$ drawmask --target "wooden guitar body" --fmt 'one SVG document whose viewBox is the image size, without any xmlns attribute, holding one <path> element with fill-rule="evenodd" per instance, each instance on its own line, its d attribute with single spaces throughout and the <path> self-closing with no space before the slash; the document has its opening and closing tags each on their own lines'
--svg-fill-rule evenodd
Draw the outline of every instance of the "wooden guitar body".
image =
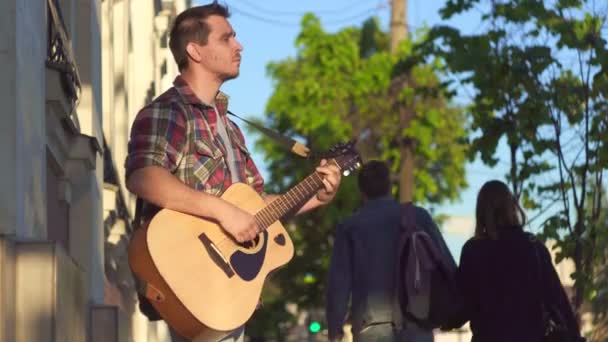
<svg viewBox="0 0 608 342">
<path fill-rule="evenodd" d="M 252 316 L 260 297 L 264 282 L 269 272 L 285 264 L 292 258 L 294 251 L 293 243 L 285 229 L 279 221 L 275 221 L 266 228 L 250 246 L 238 244 L 215 222 L 163 208 L 154 216 L 147 226 L 136 230 L 132 236 L 128 249 L 129 263 L 134 274 L 145 286 L 143 292 L 167 323 L 182 336 L 191 339 L 198 336 L 217 339 L 244 324 Z M 253 214 L 266 206 L 264 200 L 248 185 L 236 183 L 226 190 L 221 198 Z"/>
</svg>

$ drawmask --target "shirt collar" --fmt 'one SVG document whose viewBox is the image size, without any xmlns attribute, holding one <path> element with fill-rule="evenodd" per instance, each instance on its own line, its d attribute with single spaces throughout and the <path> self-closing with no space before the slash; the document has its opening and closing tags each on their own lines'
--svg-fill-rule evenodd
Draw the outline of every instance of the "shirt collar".
<svg viewBox="0 0 608 342">
<path fill-rule="evenodd" d="M 175 79 L 173 83 L 175 87 L 178 92 L 188 104 L 195 105 L 200 105 L 206 107 L 212 107 L 208 104 L 204 103 L 196 96 L 187 82 L 183 78 L 180 74 Z M 227 108 L 229 96 L 219 90 L 215 99 L 215 104 L 217 108 Z"/>
<path fill-rule="evenodd" d="M 391 195 L 388 195 L 384 196 L 372 199 L 369 199 L 365 201 L 364 205 L 369 206 L 374 206 L 380 204 L 385 203 L 388 201 L 395 201 L 395 200 Z"/>
</svg>

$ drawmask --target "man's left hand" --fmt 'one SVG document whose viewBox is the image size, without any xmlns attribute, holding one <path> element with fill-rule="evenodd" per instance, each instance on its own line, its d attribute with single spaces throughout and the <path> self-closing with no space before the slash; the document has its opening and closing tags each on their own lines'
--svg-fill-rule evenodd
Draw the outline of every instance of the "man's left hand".
<svg viewBox="0 0 608 342">
<path fill-rule="evenodd" d="M 323 188 L 318 191 L 316 195 L 317 200 L 323 204 L 329 203 L 335 196 L 339 187 L 341 180 L 341 174 L 340 170 L 337 165 L 333 164 L 329 164 L 324 158 L 316 169 L 317 172 L 322 175 Z"/>
</svg>

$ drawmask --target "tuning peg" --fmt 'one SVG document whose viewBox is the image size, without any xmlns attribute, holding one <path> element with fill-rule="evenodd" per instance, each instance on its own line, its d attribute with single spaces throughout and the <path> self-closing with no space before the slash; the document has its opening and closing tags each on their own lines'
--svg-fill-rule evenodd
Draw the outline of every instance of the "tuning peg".
<svg viewBox="0 0 608 342">
<path fill-rule="evenodd" d="M 351 171 L 347 169 L 348 170 L 344 170 L 343 172 L 343 176 L 347 177 L 348 176 L 350 175 Z"/>
</svg>

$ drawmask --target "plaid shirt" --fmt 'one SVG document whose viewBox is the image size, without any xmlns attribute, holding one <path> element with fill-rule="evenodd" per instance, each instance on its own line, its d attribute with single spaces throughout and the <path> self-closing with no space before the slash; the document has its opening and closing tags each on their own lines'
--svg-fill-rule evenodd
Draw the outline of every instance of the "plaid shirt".
<svg viewBox="0 0 608 342">
<path fill-rule="evenodd" d="M 153 165 L 164 167 L 189 187 L 218 197 L 233 183 L 226 159 L 226 145 L 218 133 L 216 124 L 218 119 L 223 122 L 231 142 L 227 147 L 233 149 L 236 167 L 238 171 L 237 179 L 241 182 L 248 184 L 261 194 L 263 193 L 263 180 L 246 147 L 243 135 L 235 123 L 228 119 L 226 114 L 228 103 L 228 97 L 219 91 L 215 101 L 219 116 L 212 107 L 201 102 L 183 78 L 179 75 L 174 82 L 174 86 L 157 98 L 138 113 L 132 126 L 126 162 L 126 177 L 128 178 L 135 169 Z M 144 220 L 148 219 L 158 211 L 157 207 L 145 203 L 141 213 Z"/>
</svg>

